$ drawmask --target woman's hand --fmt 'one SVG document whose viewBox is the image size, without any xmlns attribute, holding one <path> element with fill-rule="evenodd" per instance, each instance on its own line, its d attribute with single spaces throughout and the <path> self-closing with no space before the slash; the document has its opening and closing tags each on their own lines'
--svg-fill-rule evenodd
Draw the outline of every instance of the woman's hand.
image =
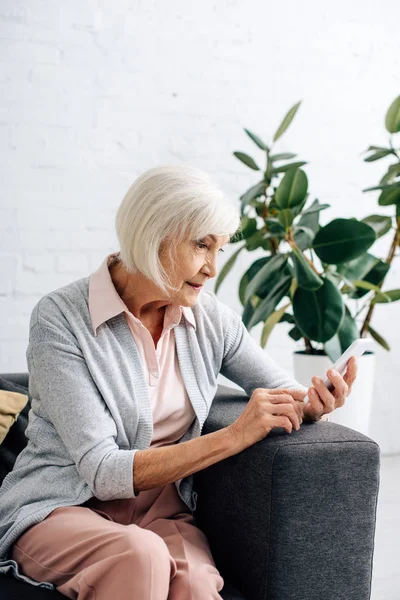
<svg viewBox="0 0 400 600">
<path fill-rule="evenodd" d="M 302 422 L 302 400 L 305 395 L 304 390 L 276 388 L 275 389 L 257 388 L 253 392 L 244 410 L 241 414 L 228 428 L 232 434 L 238 452 L 243 450 L 263 439 L 275 428 L 283 428 L 290 434 L 293 429 L 298 430 Z"/>
<path fill-rule="evenodd" d="M 321 377 L 312 377 L 313 386 L 308 389 L 309 404 L 303 405 L 303 419 L 315 421 L 320 420 L 323 415 L 327 414 L 338 408 L 343 406 L 347 397 L 350 393 L 357 374 L 357 359 L 353 356 L 348 360 L 346 373 L 342 377 L 338 372 L 328 369 L 327 375 L 334 387 L 331 391 L 323 384 Z"/>
</svg>

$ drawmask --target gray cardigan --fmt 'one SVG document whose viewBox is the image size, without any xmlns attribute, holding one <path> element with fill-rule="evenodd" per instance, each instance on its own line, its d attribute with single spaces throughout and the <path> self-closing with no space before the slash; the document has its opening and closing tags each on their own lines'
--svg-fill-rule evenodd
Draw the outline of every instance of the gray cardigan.
<svg viewBox="0 0 400 600">
<path fill-rule="evenodd" d="M 153 433 L 152 412 L 145 379 L 136 345 L 123 312 L 102 324 L 94 336 L 88 306 L 88 276 L 44 296 L 34 308 L 31 317 L 27 358 L 29 374 L 29 386 L 32 402 L 26 434 L 28 443 L 0 488 L 0 572 L 12 571 L 13 575 L 35 585 L 39 583 L 19 573 L 17 563 L 7 557 L 11 546 L 27 528 L 41 521 L 57 507 L 82 504 L 93 496 L 105 500 L 136 497 L 133 482 L 134 459 L 136 451 L 150 447 Z M 183 380 L 196 415 L 195 420 L 180 442 L 186 441 L 200 435 L 217 389 L 217 377 L 220 373 L 239 385 L 250 396 L 255 388 L 306 388 L 288 376 L 256 342 L 247 331 L 237 313 L 219 301 L 212 292 L 202 290 L 193 309 L 197 328 L 190 327 L 184 316 L 174 330 L 179 363 Z M 175 482 L 179 495 L 191 511 L 195 510 L 197 493 L 193 490 L 193 475 Z M 39 582 L 43 587 L 54 588 L 50 582 Z"/>
</svg>

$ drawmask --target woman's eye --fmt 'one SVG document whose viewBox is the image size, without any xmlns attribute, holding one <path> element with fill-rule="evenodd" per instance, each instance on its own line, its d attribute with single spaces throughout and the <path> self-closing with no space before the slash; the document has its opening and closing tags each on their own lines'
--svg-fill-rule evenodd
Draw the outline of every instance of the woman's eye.
<svg viewBox="0 0 400 600">
<path fill-rule="evenodd" d="M 205 243 L 199 242 L 198 241 L 197 246 L 200 248 L 204 248 L 208 249 L 208 247 Z"/>
<path fill-rule="evenodd" d="M 208 245 L 202 242 L 197 242 L 197 246 L 202 249 L 204 249 L 204 248 L 208 250 L 209 250 L 209 246 L 206 246 Z M 218 251 L 223 253 L 224 251 L 221 247 Z"/>
</svg>

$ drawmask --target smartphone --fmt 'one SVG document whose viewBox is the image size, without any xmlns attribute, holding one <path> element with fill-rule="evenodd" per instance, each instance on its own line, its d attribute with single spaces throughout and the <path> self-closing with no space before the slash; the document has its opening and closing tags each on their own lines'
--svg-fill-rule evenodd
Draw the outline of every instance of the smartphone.
<svg viewBox="0 0 400 600">
<path fill-rule="evenodd" d="M 346 371 L 347 363 L 351 356 L 359 357 L 367 351 L 374 351 L 375 347 L 375 343 L 372 339 L 360 338 L 354 341 L 338 359 L 330 368 L 331 368 L 339 372 L 342 376 Z M 334 387 L 332 383 L 325 373 L 321 377 L 322 381 L 326 387 L 330 390 Z M 309 401 L 308 393 L 304 399 L 306 405 Z"/>
</svg>

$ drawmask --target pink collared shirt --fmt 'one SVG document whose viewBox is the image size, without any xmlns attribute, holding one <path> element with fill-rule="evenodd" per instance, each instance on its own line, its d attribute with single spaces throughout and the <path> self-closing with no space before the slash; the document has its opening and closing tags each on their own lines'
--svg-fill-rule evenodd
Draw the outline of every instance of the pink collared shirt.
<svg viewBox="0 0 400 600">
<path fill-rule="evenodd" d="M 108 255 L 97 270 L 90 276 L 89 287 L 89 309 L 94 335 L 97 335 L 97 328 L 111 318 L 124 312 L 139 353 L 148 386 L 148 392 L 152 408 L 154 430 L 151 446 L 160 446 L 167 445 L 177 442 L 185 433 L 195 418 L 195 412 L 189 398 L 181 374 L 175 344 L 174 327 L 181 321 L 182 313 L 191 326 L 196 327 L 196 323 L 191 308 L 174 305 L 168 305 L 164 317 L 164 327 L 156 349 L 150 332 L 137 317 L 132 314 L 116 291 L 109 271 L 109 267 L 119 253 L 114 253 Z"/>
</svg>

